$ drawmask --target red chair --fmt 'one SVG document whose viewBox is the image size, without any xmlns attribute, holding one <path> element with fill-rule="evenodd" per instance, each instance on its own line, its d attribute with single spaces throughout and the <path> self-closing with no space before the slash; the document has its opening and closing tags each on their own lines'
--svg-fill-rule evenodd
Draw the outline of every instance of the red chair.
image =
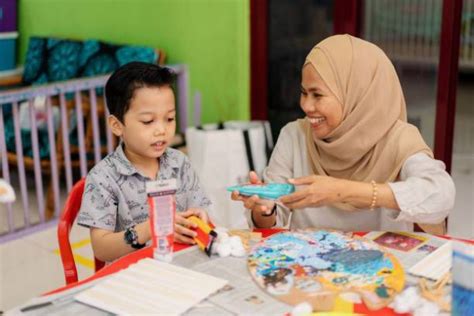
<svg viewBox="0 0 474 316">
<path fill-rule="evenodd" d="M 61 258 L 65 276 L 66 284 L 74 283 L 78 281 L 78 277 L 77 270 L 74 258 L 69 239 L 70 230 L 80 209 L 85 182 L 85 178 L 81 178 L 73 187 L 67 199 L 58 223 L 58 239 Z M 104 266 L 104 262 L 100 261 L 95 257 L 95 270 L 96 272 Z"/>
</svg>

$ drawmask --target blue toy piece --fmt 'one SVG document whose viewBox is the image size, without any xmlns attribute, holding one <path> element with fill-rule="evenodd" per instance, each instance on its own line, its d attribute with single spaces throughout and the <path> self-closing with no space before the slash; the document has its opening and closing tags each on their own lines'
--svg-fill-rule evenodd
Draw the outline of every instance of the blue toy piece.
<svg viewBox="0 0 474 316">
<path fill-rule="evenodd" d="M 293 184 L 279 183 L 271 183 L 267 184 L 255 184 L 239 185 L 235 186 L 227 187 L 227 191 L 233 192 L 234 191 L 238 191 L 240 195 L 251 196 L 256 195 L 263 199 L 271 200 L 275 200 L 285 195 L 295 192 L 295 188 Z"/>
</svg>

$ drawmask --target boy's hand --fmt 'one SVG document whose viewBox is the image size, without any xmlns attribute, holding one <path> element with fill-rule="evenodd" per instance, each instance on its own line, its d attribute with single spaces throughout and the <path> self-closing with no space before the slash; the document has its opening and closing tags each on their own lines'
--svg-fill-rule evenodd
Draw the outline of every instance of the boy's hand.
<svg viewBox="0 0 474 316">
<path fill-rule="evenodd" d="M 195 244 L 195 241 L 193 239 L 197 234 L 193 229 L 197 228 L 196 224 L 186 219 L 194 215 L 206 222 L 208 222 L 208 217 L 207 212 L 201 209 L 195 208 L 191 208 L 184 212 L 176 213 L 175 220 L 175 230 L 174 237 L 177 242 L 188 244 Z"/>
<path fill-rule="evenodd" d="M 194 213 L 186 217 L 188 217 L 194 215 L 198 217 L 203 221 L 206 223 L 209 223 L 209 217 L 206 211 L 202 209 L 198 208 L 190 208 L 186 211 L 191 211 Z"/>
</svg>

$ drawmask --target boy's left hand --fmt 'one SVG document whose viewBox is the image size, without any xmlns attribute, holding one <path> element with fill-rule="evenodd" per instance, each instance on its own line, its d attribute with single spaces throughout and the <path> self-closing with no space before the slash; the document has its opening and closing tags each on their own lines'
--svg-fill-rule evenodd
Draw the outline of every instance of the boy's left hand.
<svg viewBox="0 0 474 316">
<path fill-rule="evenodd" d="M 186 210 L 194 213 L 185 217 L 188 217 L 194 215 L 198 217 L 203 221 L 206 223 L 210 222 L 209 221 L 209 217 L 206 211 L 202 209 L 198 208 L 188 208 L 190 209 Z"/>
<path fill-rule="evenodd" d="M 197 226 L 196 224 L 188 220 L 187 218 L 194 215 L 198 217 L 207 223 L 208 221 L 208 216 L 206 211 L 202 209 L 194 208 L 190 208 L 184 212 L 176 213 L 175 222 L 175 228 L 174 237 L 177 242 L 188 244 L 195 244 L 194 237 L 198 234 L 194 230 Z"/>
</svg>

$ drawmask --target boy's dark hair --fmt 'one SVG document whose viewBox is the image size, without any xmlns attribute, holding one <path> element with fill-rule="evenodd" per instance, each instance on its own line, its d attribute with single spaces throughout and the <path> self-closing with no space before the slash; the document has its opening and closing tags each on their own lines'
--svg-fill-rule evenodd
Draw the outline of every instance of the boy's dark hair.
<svg viewBox="0 0 474 316">
<path fill-rule="evenodd" d="M 118 68 L 111 76 L 108 80 L 105 86 L 105 93 L 107 106 L 110 114 L 115 116 L 119 121 L 123 122 L 123 117 L 128 110 L 130 105 L 130 101 L 137 89 L 145 87 L 156 87 L 169 86 L 171 87 L 175 79 L 175 75 L 170 69 L 153 64 L 141 62 L 130 62 Z"/>
</svg>

